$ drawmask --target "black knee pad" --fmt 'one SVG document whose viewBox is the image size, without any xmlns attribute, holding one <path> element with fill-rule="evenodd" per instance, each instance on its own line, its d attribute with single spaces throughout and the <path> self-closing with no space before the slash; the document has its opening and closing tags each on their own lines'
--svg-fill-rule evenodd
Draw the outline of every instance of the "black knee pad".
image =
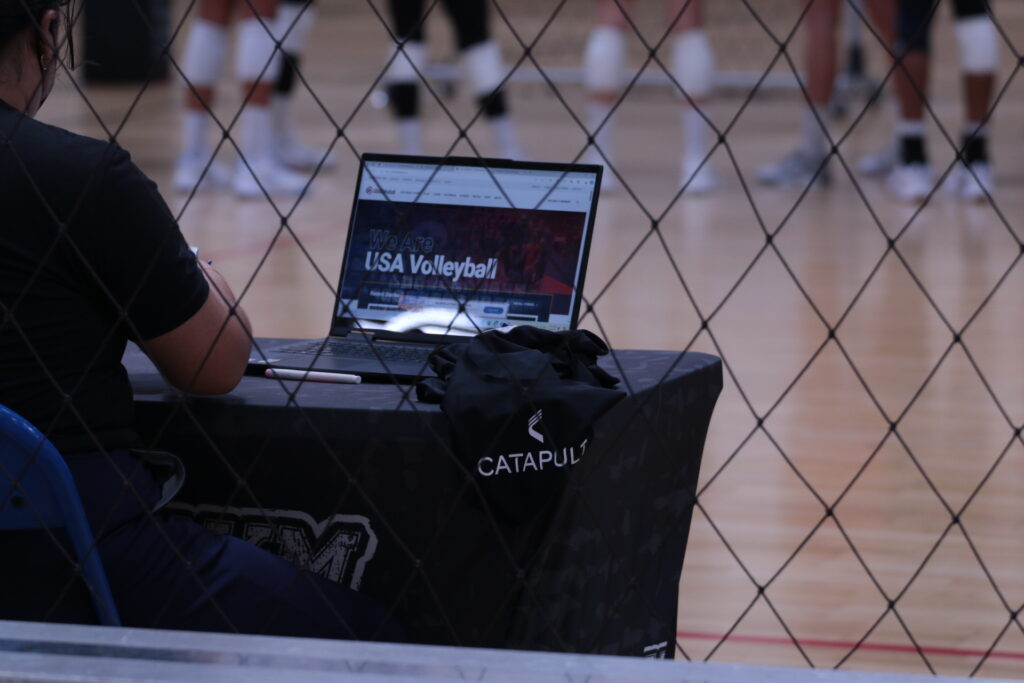
<svg viewBox="0 0 1024 683">
<path fill-rule="evenodd" d="M 418 86 L 414 83 L 397 83 L 389 86 L 388 89 L 389 103 L 394 114 L 397 118 L 411 118 L 417 116 L 419 112 L 418 101 Z"/>
<path fill-rule="evenodd" d="M 499 89 L 488 95 L 481 96 L 478 101 L 482 111 L 487 118 L 493 118 L 505 115 L 507 112 L 507 107 L 504 92 Z"/>
<path fill-rule="evenodd" d="M 282 52 L 282 56 L 280 73 L 274 87 L 275 92 L 282 95 L 289 95 L 294 89 L 297 78 L 297 74 L 299 59 L 296 55 Z"/>
<path fill-rule="evenodd" d="M 897 32 L 897 46 L 899 52 L 919 51 L 928 52 L 930 48 L 930 28 L 939 0 L 899 0 L 899 10 Z"/>
<path fill-rule="evenodd" d="M 449 14 L 455 27 L 458 49 L 462 51 L 489 38 L 487 8 L 490 0 L 444 0 L 445 7 Z"/>
<path fill-rule="evenodd" d="M 953 0 L 955 16 L 958 18 L 962 18 L 979 15 L 987 14 L 987 8 L 988 2 L 985 0 Z"/>
</svg>

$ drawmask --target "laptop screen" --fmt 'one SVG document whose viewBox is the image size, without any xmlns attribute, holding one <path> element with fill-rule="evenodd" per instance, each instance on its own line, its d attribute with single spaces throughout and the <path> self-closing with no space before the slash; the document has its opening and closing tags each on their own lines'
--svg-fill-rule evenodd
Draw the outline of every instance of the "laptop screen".
<svg viewBox="0 0 1024 683">
<path fill-rule="evenodd" d="M 361 168 L 335 311 L 335 328 L 354 318 L 384 322 L 401 313 L 429 308 L 458 313 L 460 304 L 479 330 L 524 323 L 555 330 L 572 329 L 577 319 L 593 223 L 600 171 L 598 167 L 472 159 L 365 155 Z"/>
</svg>

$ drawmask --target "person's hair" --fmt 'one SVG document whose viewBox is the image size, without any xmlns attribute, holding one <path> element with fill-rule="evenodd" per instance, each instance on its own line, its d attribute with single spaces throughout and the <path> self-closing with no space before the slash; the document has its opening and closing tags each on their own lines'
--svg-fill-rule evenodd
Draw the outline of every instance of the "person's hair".
<svg viewBox="0 0 1024 683">
<path fill-rule="evenodd" d="M 0 56 L 4 55 L 16 37 L 29 27 L 36 31 L 40 30 L 42 20 L 44 13 L 50 10 L 57 10 L 63 14 L 65 20 L 66 34 L 65 39 L 67 43 L 69 67 L 73 66 L 74 59 L 71 27 L 73 15 L 71 7 L 72 0 L 0 0 Z"/>
</svg>

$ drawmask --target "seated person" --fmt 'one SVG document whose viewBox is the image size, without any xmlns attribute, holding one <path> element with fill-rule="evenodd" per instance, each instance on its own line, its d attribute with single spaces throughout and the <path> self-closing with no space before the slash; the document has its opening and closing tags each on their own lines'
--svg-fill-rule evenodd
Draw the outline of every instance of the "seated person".
<svg viewBox="0 0 1024 683">
<path fill-rule="evenodd" d="M 0 194 L 4 216 L 0 224 L 0 401 L 36 425 L 60 450 L 76 480 L 123 623 L 130 626 L 380 640 L 401 639 L 401 630 L 369 599 L 235 538 L 216 535 L 183 518 L 151 511 L 161 491 L 129 451 L 139 439 L 132 429 L 132 391 L 121 360 L 128 339 L 137 340 L 172 385 L 198 395 L 229 392 L 240 381 L 250 352 L 249 323 L 222 276 L 195 259 L 155 186 L 116 144 L 82 137 L 33 120 L 64 63 L 60 55 L 62 0 L 0 0 Z M 68 556 L 55 551 L 55 535 L 36 531 L 0 533 L 4 598 L 0 605 L 0 619 L 94 620 L 89 600 L 74 600 L 73 581 L 49 585 L 55 557 L 64 577 L 70 576 Z"/>
</svg>

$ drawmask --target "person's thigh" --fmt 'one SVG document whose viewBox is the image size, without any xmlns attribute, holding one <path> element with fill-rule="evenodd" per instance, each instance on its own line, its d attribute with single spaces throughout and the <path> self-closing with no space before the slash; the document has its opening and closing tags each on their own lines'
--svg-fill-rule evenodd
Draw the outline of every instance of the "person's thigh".
<svg viewBox="0 0 1024 683">
<path fill-rule="evenodd" d="M 487 11 L 489 0 L 444 0 L 444 5 L 455 27 L 457 43 L 459 50 L 464 50 L 488 39 L 488 15 Z"/>
<path fill-rule="evenodd" d="M 954 13 L 957 18 L 963 18 L 987 14 L 987 0 L 953 0 Z"/>
<path fill-rule="evenodd" d="M 666 20 L 674 32 L 681 32 L 703 27 L 702 0 L 666 0 L 665 5 Z"/>
<path fill-rule="evenodd" d="M 596 10 L 597 16 L 597 24 L 605 26 L 610 26 L 618 28 L 627 28 L 631 23 L 626 14 L 632 15 L 633 9 L 633 0 L 597 0 Z"/>
<path fill-rule="evenodd" d="M 416 42 L 422 42 L 424 38 L 423 20 L 422 16 L 423 10 L 423 0 L 390 0 L 389 4 L 395 35 L 401 40 L 410 40 Z"/>
<path fill-rule="evenodd" d="M 402 640 L 402 633 L 377 605 L 351 589 L 325 579 L 235 537 L 214 534 L 190 520 L 168 514 L 157 514 L 125 524 L 104 538 L 99 546 L 123 623 L 131 626 L 367 640 Z"/>
<path fill-rule="evenodd" d="M 283 559 L 236 538 L 214 534 L 190 520 L 165 513 L 149 512 L 160 497 L 160 487 L 139 460 L 123 451 L 79 454 L 67 458 L 100 550 L 102 561 L 123 623 L 132 626 L 299 636 L 390 640 L 402 638 L 401 633 L 372 601 L 344 586 L 315 575 Z"/>
<path fill-rule="evenodd" d="M 904 52 L 919 51 L 928 52 L 929 46 L 930 25 L 936 10 L 937 0 L 899 0 L 899 5 L 897 23 L 897 40 L 899 48 Z"/>
</svg>

